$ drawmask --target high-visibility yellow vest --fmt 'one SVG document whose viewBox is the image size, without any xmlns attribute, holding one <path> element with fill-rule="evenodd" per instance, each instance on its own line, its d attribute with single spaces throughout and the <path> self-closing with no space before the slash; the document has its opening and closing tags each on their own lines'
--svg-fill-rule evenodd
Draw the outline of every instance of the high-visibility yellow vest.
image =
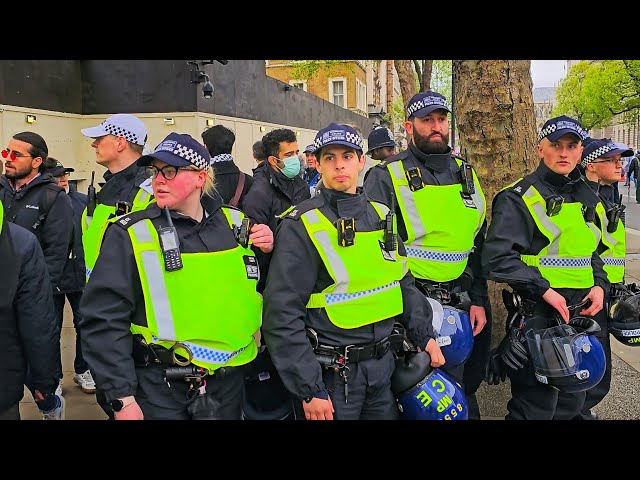
<svg viewBox="0 0 640 480">
<path fill-rule="evenodd" d="M 403 311 L 402 295 L 399 281 L 403 278 L 407 271 L 406 258 L 398 255 L 397 250 L 388 253 L 383 247 L 384 231 L 360 232 L 356 230 L 354 245 L 347 247 L 339 246 L 337 228 L 318 208 L 303 213 L 300 217 L 315 247 L 334 282 L 320 293 L 312 293 L 306 308 L 324 308 L 331 322 L 340 328 L 352 329 L 394 317 Z M 385 218 L 388 208 L 384 205 L 371 202 L 381 218 Z"/>
<path fill-rule="evenodd" d="M 86 280 L 88 281 L 98 256 L 102 242 L 103 237 L 109 220 L 115 217 L 116 206 L 98 204 L 92 216 L 87 216 L 87 209 L 85 208 L 82 214 L 81 222 L 82 230 L 82 239 L 86 270 Z M 155 200 L 149 186 L 143 189 L 143 183 L 135 196 L 131 211 L 143 210 L 151 203 Z"/>
<path fill-rule="evenodd" d="M 407 231 L 406 250 L 410 270 L 416 278 L 425 279 L 437 282 L 447 282 L 458 278 L 463 272 L 467 264 L 469 254 L 473 251 L 475 237 L 482 226 L 486 213 L 486 200 L 474 170 L 473 175 L 476 192 L 470 195 L 475 208 L 466 205 L 462 197 L 462 185 L 458 183 L 450 185 L 426 185 L 417 191 L 411 191 L 402 161 L 388 163 L 387 168 L 390 173 L 399 208 Z M 459 166 L 463 163 L 456 159 Z"/>
<path fill-rule="evenodd" d="M 613 233 L 609 233 L 607 229 L 609 222 L 604 207 L 602 203 L 597 203 L 596 212 L 600 220 L 602 239 L 602 243 L 608 248 L 600 254 L 604 264 L 604 269 L 607 274 L 610 283 L 621 283 L 624 281 L 625 267 L 626 245 L 625 227 L 621 220 L 618 220 L 617 228 Z"/>
<path fill-rule="evenodd" d="M 600 230 L 591 222 L 585 222 L 582 211 L 583 206 L 580 202 L 564 203 L 559 213 L 551 217 L 546 214 L 546 201 L 534 186 L 529 186 L 522 196 L 524 202 L 540 232 L 548 238 L 549 244 L 536 255 L 521 255 L 521 259 L 525 264 L 537 268 L 542 276 L 549 281 L 551 288 L 590 288 L 594 286 L 594 278 L 591 262 L 592 256 L 600 240 Z"/>
<path fill-rule="evenodd" d="M 169 272 L 165 271 L 163 257 L 156 229 L 149 218 L 133 224 L 127 228 L 132 244 L 144 296 L 147 326 L 131 325 L 131 333 L 142 334 L 148 344 L 157 344 L 169 349 L 177 343 L 187 346 L 193 354 L 192 363 L 208 369 L 210 373 L 223 366 L 235 366 L 247 364 L 257 356 L 257 347 L 254 336 L 261 326 L 262 296 L 256 292 L 257 278 L 248 279 L 245 257 L 254 255 L 251 249 L 238 245 L 230 250 L 196 253 L 181 253 L 183 269 Z M 222 207 L 223 211 L 230 225 L 240 225 L 243 216 L 241 211 Z M 186 350 L 181 346 L 177 346 L 175 352 L 188 358 Z"/>
</svg>

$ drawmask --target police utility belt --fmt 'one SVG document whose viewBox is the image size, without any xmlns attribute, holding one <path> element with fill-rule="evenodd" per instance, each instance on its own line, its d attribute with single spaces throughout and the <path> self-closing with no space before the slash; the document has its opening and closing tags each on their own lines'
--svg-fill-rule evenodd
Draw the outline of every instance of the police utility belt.
<svg viewBox="0 0 640 480">
<path fill-rule="evenodd" d="M 374 358 L 379 359 L 383 357 L 390 349 L 399 350 L 403 343 L 405 337 L 401 334 L 393 334 L 374 343 L 363 345 L 334 346 L 322 344 L 317 341 L 317 333 L 312 329 L 307 327 L 306 331 L 317 359 L 323 367 L 338 367 Z"/>
</svg>

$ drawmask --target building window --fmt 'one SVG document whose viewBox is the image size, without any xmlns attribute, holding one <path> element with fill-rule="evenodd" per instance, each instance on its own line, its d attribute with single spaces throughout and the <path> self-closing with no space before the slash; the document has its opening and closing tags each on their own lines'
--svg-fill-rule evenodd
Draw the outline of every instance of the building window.
<svg viewBox="0 0 640 480">
<path fill-rule="evenodd" d="M 367 112 L 367 95 L 366 86 L 363 82 L 356 78 L 356 108 L 363 112 Z"/>
<path fill-rule="evenodd" d="M 346 108 L 346 78 L 330 78 L 329 81 L 329 101 L 341 107 Z"/>
<path fill-rule="evenodd" d="M 307 81 L 305 80 L 290 80 L 289 83 L 292 87 L 298 88 L 306 92 L 307 91 Z"/>
</svg>

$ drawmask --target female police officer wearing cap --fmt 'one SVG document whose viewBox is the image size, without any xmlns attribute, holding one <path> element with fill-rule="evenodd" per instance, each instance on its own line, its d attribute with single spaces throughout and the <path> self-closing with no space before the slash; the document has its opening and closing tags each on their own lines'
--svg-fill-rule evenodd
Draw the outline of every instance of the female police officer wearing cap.
<svg viewBox="0 0 640 480">
<path fill-rule="evenodd" d="M 430 353 L 433 367 L 441 366 L 445 360 L 433 336 L 430 305 L 415 286 L 413 277 L 406 269 L 404 246 L 386 243 L 381 221 L 389 210 L 386 206 L 369 202 L 362 189 L 357 188 L 357 178 L 364 165 L 361 136 L 352 127 L 333 123 L 316 134 L 315 145 L 318 168 L 324 180 L 324 188 L 312 198 L 304 201 L 282 214 L 283 219 L 279 225 L 264 296 L 263 337 L 285 386 L 300 401 L 307 419 L 396 419 L 398 413 L 391 387 L 391 376 L 394 370 L 394 358 L 387 341 L 396 319 L 405 325 L 410 340 Z"/>
<path fill-rule="evenodd" d="M 255 359 L 257 348 L 253 335 L 260 327 L 262 300 L 256 289 L 259 272 L 252 250 L 243 245 L 242 213 L 207 195 L 214 186 L 207 149 L 188 135 L 172 133 L 152 153 L 138 160 L 151 175 L 156 202 L 143 210 L 114 219 L 106 231 L 101 250 L 81 303 L 83 338 L 83 351 L 98 384 L 115 410 L 116 419 L 240 419 L 244 375 L 240 367 Z M 273 243 L 272 232 L 266 225 L 253 225 L 249 238 L 255 247 L 270 253 Z"/>
</svg>

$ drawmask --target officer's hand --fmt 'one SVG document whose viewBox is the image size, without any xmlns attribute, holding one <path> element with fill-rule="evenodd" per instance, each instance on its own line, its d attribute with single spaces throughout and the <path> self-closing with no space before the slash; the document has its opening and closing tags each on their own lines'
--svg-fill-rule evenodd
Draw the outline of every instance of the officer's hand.
<svg viewBox="0 0 640 480">
<path fill-rule="evenodd" d="M 273 233 L 269 227 L 265 224 L 254 224 L 252 228 L 250 233 L 249 238 L 256 247 L 260 248 L 261 251 L 265 253 L 270 253 L 273 249 Z"/>
<path fill-rule="evenodd" d="M 579 315 L 592 316 L 596 315 L 602 308 L 604 300 L 604 290 L 599 286 L 594 286 L 586 297 L 584 297 L 583 301 L 590 299 L 592 303 L 588 308 L 581 311 Z"/>
<path fill-rule="evenodd" d="M 425 347 L 425 351 L 430 355 L 431 361 L 430 365 L 435 368 L 439 367 L 445 364 L 445 359 L 440 347 L 435 339 L 431 338 L 428 342 Z"/>
<path fill-rule="evenodd" d="M 136 401 L 126 406 L 119 412 L 114 412 L 115 420 L 144 420 L 144 415 L 140 407 Z"/>
<path fill-rule="evenodd" d="M 498 385 L 502 382 L 506 381 L 507 375 L 507 371 L 496 348 L 489 352 L 489 356 L 485 365 L 485 381 L 490 385 Z"/>
<path fill-rule="evenodd" d="M 308 420 L 333 420 L 333 414 L 334 410 L 330 396 L 327 400 L 319 398 L 313 397 L 309 403 L 302 401 L 302 405 L 305 413 L 305 418 Z"/>
<path fill-rule="evenodd" d="M 470 315 L 471 323 L 473 327 L 473 335 L 475 336 L 481 332 L 487 322 L 486 313 L 484 307 L 475 305 L 472 305 L 469 311 Z"/>
<path fill-rule="evenodd" d="M 553 289 L 549 288 L 542 297 L 546 302 L 557 310 L 560 314 L 565 323 L 569 323 L 569 317 L 570 315 L 567 306 L 565 298 Z"/>
</svg>

